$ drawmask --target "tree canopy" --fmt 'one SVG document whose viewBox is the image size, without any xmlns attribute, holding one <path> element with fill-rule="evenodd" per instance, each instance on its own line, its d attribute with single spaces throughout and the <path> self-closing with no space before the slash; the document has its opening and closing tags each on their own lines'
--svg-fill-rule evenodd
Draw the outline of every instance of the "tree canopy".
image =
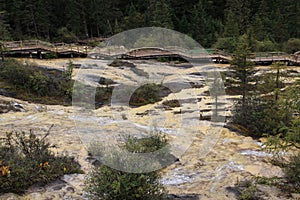
<svg viewBox="0 0 300 200">
<path fill-rule="evenodd" d="M 300 8 L 299 1 L 295 0 L 219 0 L 165 0 L 161 1 L 147 0 L 136 0 L 126 1 L 116 0 L 112 1 L 98 0 L 54 0 L 50 1 L 46 0 L 2 0 L 0 6 L 0 40 L 6 40 L 13 39 L 17 40 L 34 38 L 47 40 L 51 42 L 59 41 L 74 42 L 79 39 L 83 39 L 93 37 L 107 37 L 122 31 L 139 27 L 157 26 L 174 29 L 177 31 L 190 35 L 202 45 L 206 47 L 210 47 L 222 38 L 229 38 L 234 39 L 252 30 L 254 34 L 254 38 L 259 41 L 270 41 L 274 43 L 283 44 L 291 38 L 299 38 Z"/>
</svg>

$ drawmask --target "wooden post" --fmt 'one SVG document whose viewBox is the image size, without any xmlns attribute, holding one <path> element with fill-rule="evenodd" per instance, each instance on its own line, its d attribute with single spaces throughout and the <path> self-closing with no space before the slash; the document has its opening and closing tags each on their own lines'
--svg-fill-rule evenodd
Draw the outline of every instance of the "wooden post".
<svg viewBox="0 0 300 200">
<path fill-rule="evenodd" d="M 272 63 L 273 61 L 273 53 L 271 53 L 272 57 Z"/>
<path fill-rule="evenodd" d="M 37 57 L 40 59 L 42 59 L 42 54 L 41 50 L 37 50 Z"/>
<path fill-rule="evenodd" d="M 4 62 L 4 51 L 3 53 L 4 49 L 4 44 L 2 43 L 0 43 L 0 49 L 2 62 Z"/>
</svg>

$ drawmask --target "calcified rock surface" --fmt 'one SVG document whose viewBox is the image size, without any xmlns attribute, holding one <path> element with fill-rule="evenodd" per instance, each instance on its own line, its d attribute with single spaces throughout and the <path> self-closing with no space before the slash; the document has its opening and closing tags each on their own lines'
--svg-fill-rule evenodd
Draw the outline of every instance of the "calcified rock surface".
<svg viewBox="0 0 300 200">
<path fill-rule="evenodd" d="M 207 95 L 208 87 L 205 83 L 205 77 L 201 75 L 190 75 L 204 68 L 175 68 L 166 64 L 139 61 L 135 63 L 138 68 L 150 76 L 142 77 L 130 68 L 116 68 L 106 67 L 107 61 L 96 61 L 85 59 L 73 61 L 86 67 L 80 70 L 75 70 L 74 78 L 96 86 L 98 77 L 103 77 L 129 84 L 141 82 L 149 82 L 149 78 L 161 82 L 163 78 L 158 76 L 169 77 L 170 82 L 182 81 L 178 77 L 188 77 L 184 80 L 197 84 L 198 88 L 182 87 L 158 103 L 137 108 L 130 108 L 125 105 L 114 104 L 110 106 L 105 106 L 96 110 L 88 110 L 78 107 L 71 107 L 40 105 L 0 96 L 1 102 L 14 102 L 22 106 L 22 110 L 11 110 L 6 113 L 0 114 L 0 133 L 2 137 L 7 131 L 32 129 L 37 133 L 43 135 L 53 123 L 54 125 L 48 138 L 49 142 L 57 146 L 52 150 L 60 154 L 66 154 L 76 157 L 85 172 L 89 172 L 92 168 L 86 147 L 91 140 L 103 140 L 112 141 L 117 135 L 129 133 L 138 134 L 146 134 L 153 127 L 165 133 L 172 143 L 172 153 L 181 160 L 168 166 L 163 169 L 163 177 L 161 181 L 172 194 L 198 194 L 200 199 L 236 199 L 235 191 L 231 189 L 238 180 L 242 180 L 252 176 L 279 177 L 284 175 L 279 167 L 273 166 L 268 161 L 270 154 L 262 151 L 261 143 L 249 137 L 245 137 L 221 127 L 222 123 L 218 122 L 213 126 L 211 121 L 199 120 L 200 110 L 203 110 L 202 114 L 211 115 L 211 97 Z M 85 174 L 67 175 L 43 188 L 32 187 L 22 196 L 11 194 L 2 195 L 0 199 L 31 199 L 35 200 L 48 199 L 86 199 L 83 191 Z M 167 99 L 178 99 L 181 104 L 181 108 L 166 109 L 161 102 Z M 48 67 L 62 68 L 67 65 L 65 59 L 50 63 L 44 62 L 39 64 Z M 270 188 L 265 188 L 266 194 L 265 199 L 283 199 Z M 228 110 L 232 105 L 229 100 L 221 106 L 223 110 Z M 160 68 L 159 73 L 154 73 L 158 66 Z M 214 69 L 206 67 L 205 70 Z M 226 112 L 227 116 L 231 112 Z"/>
</svg>

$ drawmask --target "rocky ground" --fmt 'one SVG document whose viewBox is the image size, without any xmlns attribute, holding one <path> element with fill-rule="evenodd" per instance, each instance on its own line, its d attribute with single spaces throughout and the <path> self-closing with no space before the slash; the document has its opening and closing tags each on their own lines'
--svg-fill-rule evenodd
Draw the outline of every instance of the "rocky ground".
<svg viewBox="0 0 300 200">
<path fill-rule="evenodd" d="M 107 67 L 107 61 L 100 61 L 82 59 L 73 61 L 83 69 L 75 69 L 74 78 L 92 85 L 101 77 L 108 78 L 117 82 L 129 85 L 140 84 L 147 82 L 167 82 L 174 93 L 157 103 L 136 108 L 131 108 L 116 101 L 112 101 L 112 106 L 105 106 L 96 110 L 80 107 L 71 107 L 42 105 L 34 104 L 6 97 L 0 95 L 0 134 L 4 135 L 6 131 L 19 130 L 33 130 L 39 135 L 44 135 L 51 125 L 54 125 L 48 138 L 50 142 L 56 146 L 53 150 L 60 154 L 66 154 L 76 157 L 83 169 L 87 174 L 92 168 L 92 159 L 88 156 L 87 149 L 88 143 L 94 140 L 101 141 L 113 141 L 118 135 L 128 133 L 137 134 L 147 134 L 153 127 L 166 134 L 172 145 L 172 152 L 180 160 L 164 168 L 162 182 L 171 194 L 172 199 L 236 199 L 238 195 L 234 185 L 239 181 L 255 176 L 274 177 L 272 176 L 282 177 L 283 173 L 280 168 L 270 164 L 270 154 L 262 150 L 261 140 L 255 140 L 224 128 L 225 116 L 229 117 L 232 104 L 232 96 L 222 96 L 221 118 L 214 122 L 200 119 L 200 114 L 204 116 L 211 115 L 213 98 L 208 95 L 207 79 L 204 72 L 217 70 L 222 71 L 227 70 L 223 66 L 215 68 L 211 66 L 181 67 L 174 67 L 167 64 L 139 61 L 135 63 L 139 71 L 126 67 Z M 45 187 L 32 187 L 22 196 L 11 194 L 1 195 L 0 199 L 44 200 L 49 199 L 85 199 L 83 188 L 86 174 L 67 175 Z M 270 186 L 260 186 L 263 199 L 293 199 L 284 195 L 277 189 Z M 39 65 L 63 69 L 66 65 L 67 60 L 39 62 Z M 176 99 L 180 102 L 180 107 L 174 108 L 167 108 L 162 105 L 162 101 Z M 120 90 L 122 95 L 125 90 Z"/>
</svg>

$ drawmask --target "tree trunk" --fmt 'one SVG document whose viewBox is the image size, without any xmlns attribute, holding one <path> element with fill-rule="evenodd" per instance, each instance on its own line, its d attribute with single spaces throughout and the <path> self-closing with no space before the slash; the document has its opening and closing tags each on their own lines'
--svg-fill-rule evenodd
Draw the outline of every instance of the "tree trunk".
<svg viewBox="0 0 300 200">
<path fill-rule="evenodd" d="M 35 17 L 34 12 L 31 4 L 30 9 L 30 11 L 32 19 L 32 22 L 34 26 L 35 36 L 37 38 L 39 38 L 39 35 L 37 26 Z"/>
<path fill-rule="evenodd" d="M 279 81 L 280 73 L 279 66 L 277 66 L 276 82 L 275 99 L 277 102 L 278 98 L 278 91 L 280 87 L 279 84 L 280 84 Z"/>
<path fill-rule="evenodd" d="M 100 37 L 99 25 L 98 22 L 96 23 L 97 37 Z"/>
<path fill-rule="evenodd" d="M 242 95 L 242 111 L 244 116 L 246 112 L 245 105 L 246 97 L 247 85 L 246 87 L 247 83 L 247 76 L 246 78 L 247 74 L 247 72 L 244 68 L 243 72 L 242 85 L 243 85 L 242 90 L 243 90 Z M 245 64 L 246 66 L 246 61 Z"/>
<path fill-rule="evenodd" d="M 86 17 L 84 14 L 84 20 L 83 21 L 85 33 L 85 35 L 88 39 L 89 35 L 88 32 L 88 27 Z"/>
<path fill-rule="evenodd" d="M 4 45 L 2 44 L 0 44 L 0 48 L 1 58 L 2 62 L 4 62 Z"/>
</svg>

